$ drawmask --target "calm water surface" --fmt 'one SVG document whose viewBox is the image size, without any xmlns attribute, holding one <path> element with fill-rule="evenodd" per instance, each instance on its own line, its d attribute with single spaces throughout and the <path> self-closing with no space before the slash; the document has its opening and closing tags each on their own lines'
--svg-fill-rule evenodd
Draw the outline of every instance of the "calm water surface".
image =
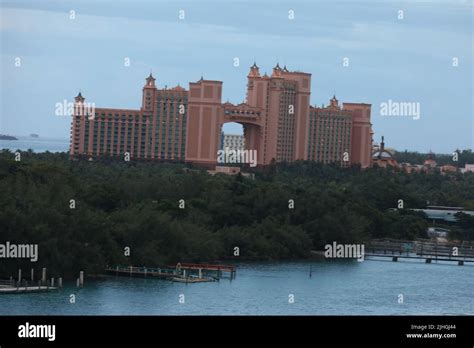
<svg viewBox="0 0 474 348">
<path fill-rule="evenodd" d="M 19 140 L 0 140 L 0 149 L 8 149 L 13 152 L 17 150 L 25 151 L 31 149 L 35 152 L 43 152 L 47 151 L 52 152 L 67 152 L 69 149 L 69 139 L 48 138 L 42 137 L 37 138 L 33 138 L 29 136 L 16 136 Z"/>
<path fill-rule="evenodd" d="M 237 277 L 232 280 L 222 278 L 220 282 L 187 284 L 154 279 L 133 278 L 112 276 L 101 280 L 88 280 L 83 289 L 77 291 L 73 284 L 65 284 L 65 288 L 57 292 L 34 294 L 0 295 L 0 314 L 8 315 L 27 314 L 92 315 L 248 315 L 369 315 L 474 314 L 474 266 L 458 266 L 454 264 L 427 264 L 416 262 L 367 261 L 361 262 L 351 261 L 268 263 L 238 264 Z M 68 296 L 76 293 L 76 304 L 70 304 Z M 179 304 L 180 293 L 185 295 L 185 304 Z M 404 304 L 398 304 L 399 293 L 404 295 Z M 295 303 L 289 304 L 289 294 L 294 294 Z M 309 278 L 310 264 L 314 274 Z"/>
</svg>

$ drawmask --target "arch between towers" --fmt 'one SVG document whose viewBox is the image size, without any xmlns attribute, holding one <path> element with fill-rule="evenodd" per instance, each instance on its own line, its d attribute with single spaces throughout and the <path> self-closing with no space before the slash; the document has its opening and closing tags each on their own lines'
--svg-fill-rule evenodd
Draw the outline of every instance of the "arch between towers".
<svg viewBox="0 0 474 348">
<path fill-rule="evenodd" d="M 227 123 L 237 123 L 243 126 L 245 142 L 245 150 L 252 150 L 256 160 L 257 164 L 261 164 L 261 159 L 263 159 L 261 152 L 262 146 L 262 126 L 260 116 L 255 114 L 255 110 L 248 111 L 246 108 L 238 107 L 234 109 L 222 104 L 220 107 L 208 105 L 190 105 L 187 127 L 186 142 L 186 162 L 190 162 L 197 165 L 212 168 L 218 165 L 218 152 L 220 148 L 220 141 L 222 126 Z"/>
<path fill-rule="evenodd" d="M 261 145 L 261 137 L 262 133 L 260 124 L 256 122 L 248 122 L 236 121 L 235 119 L 225 120 L 218 125 L 218 129 L 222 130 L 223 125 L 227 123 L 237 123 L 243 126 L 243 133 L 245 141 L 245 150 L 250 151 L 254 151 L 254 156 L 256 156 L 257 161 L 260 165 L 259 156 Z"/>
</svg>

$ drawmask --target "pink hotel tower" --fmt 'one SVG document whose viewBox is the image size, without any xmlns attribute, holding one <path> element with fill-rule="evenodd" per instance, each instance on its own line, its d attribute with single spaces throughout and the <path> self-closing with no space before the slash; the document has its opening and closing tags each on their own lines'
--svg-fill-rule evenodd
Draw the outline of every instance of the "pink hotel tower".
<svg viewBox="0 0 474 348">
<path fill-rule="evenodd" d="M 202 80 L 189 83 L 189 91 L 179 86 L 169 89 L 158 89 L 155 84 L 155 78 L 150 74 L 143 89 L 142 105 L 139 110 L 125 109 L 95 108 L 94 115 L 85 116 L 75 113 L 72 118 L 70 156 L 91 158 L 103 156 L 122 157 L 128 152 L 130 159 L 190 162 L 208 167 L 216 166 L 222 125 L 228 121 L 243 124 L 246 150 L 257 150 L 258 165 L 262 166 L 281 161 L 312 160 L 326 163 L 337 162 L 343 165 L 358 164 L 363 168 L 371 166 L 372 132 L 370 120 L 371 104 L 343 103 L 342 108 L 334 96 L 328 106 L 319 108 L 310 105 L 311 74 L 287 70 L 276 64 L 271 76 L 260 74 L 258 65 L 254 64 L 248 74 L 246 101 L 240 104 L 222 103 L 222 81 Z M 79 108 L 86 101 L 80 93 L 75 99 L 75 106 Z"/>
</svg>

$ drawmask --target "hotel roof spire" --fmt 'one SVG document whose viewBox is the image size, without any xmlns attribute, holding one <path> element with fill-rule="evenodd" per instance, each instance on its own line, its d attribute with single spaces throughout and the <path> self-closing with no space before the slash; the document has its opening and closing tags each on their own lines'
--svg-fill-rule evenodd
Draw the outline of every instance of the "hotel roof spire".
<svg viewBox="0 0 474 348">
<path fill-rule="evenodd" d="M 146 83 L 145 87 L 149 87 L 153 88 L 157 87 L 155 85 L 155 80 L 156 80 L 153 76 L 151 70 L 149 75 L 146 79 Z"/>
<path fill-rule="evenodd" d="M 276 65 L 273 69 L 272 76 L 272 77 L 279 76 L 281 76 L 282 70 L 281 66 L 280 68 L 278 61 Z"/>
<path fill-rule="evenodd" d="M 75 97 L 75 101 L 78 102 L 82 102 L 86 99 L 82 96 L 81 91 L 79 91 L 78 95 Z"/>
<path fill-rule="evenodd" d="M 248 77 L 260 77 L 259 68 L 256 63 L 255 61 L 254 64 L 250 67 L 250 71 L 248 75 Z"/>
</svg>

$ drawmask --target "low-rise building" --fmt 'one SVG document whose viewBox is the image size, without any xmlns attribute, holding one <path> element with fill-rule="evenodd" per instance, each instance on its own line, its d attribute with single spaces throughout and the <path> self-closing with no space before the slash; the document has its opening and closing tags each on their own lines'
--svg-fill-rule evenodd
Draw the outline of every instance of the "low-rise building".
<svg viewBox="0 0 474 348">
<path fill-rule="evenodd" d="M 474 164 L 468 164 L 466 163 L 464 168 L 461 168 L 461 172 L 464 173 L 470 172 L 474 172 Z"/>
</svg>

